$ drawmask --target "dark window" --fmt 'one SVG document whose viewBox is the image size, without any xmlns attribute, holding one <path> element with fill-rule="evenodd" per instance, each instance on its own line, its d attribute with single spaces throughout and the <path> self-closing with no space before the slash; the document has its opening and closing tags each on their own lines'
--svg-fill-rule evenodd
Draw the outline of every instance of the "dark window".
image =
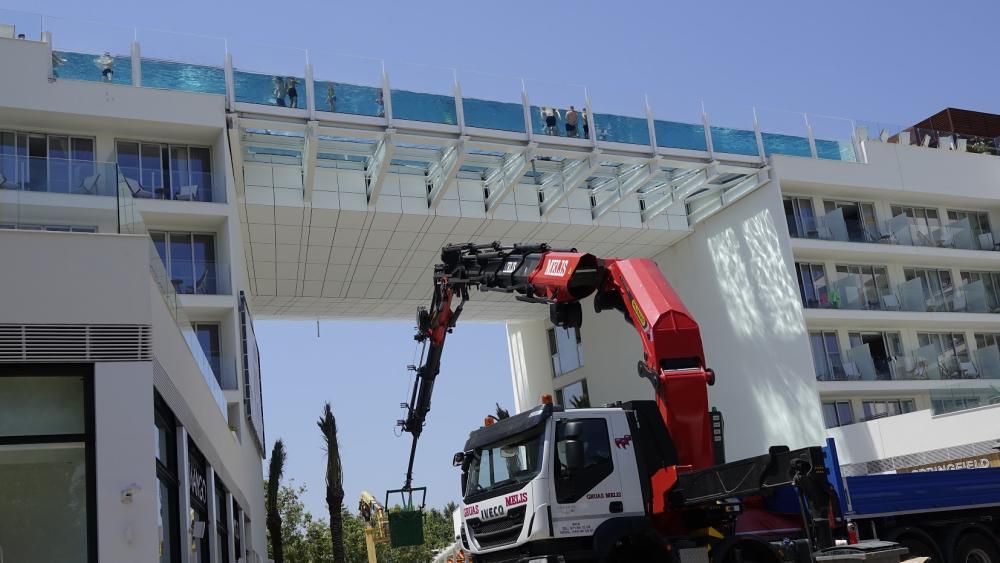
<svg viewBox="0 0 1000 563">
<path fill-rule="evenodd" d="M 216 556 L 216 561 L 223 562 L 227 562 L 229 550 L 228 543 L 228 527 L 227 494 L 227 490 L 220 480 L 216 479 L 215 484 L 215 499 L 217 544 L 218 548 Z"/>
<path fill-rule="evenodd" d="M 859 265 L 836 265 L 838 279 L 836 283 L 839 299 L 843 308 L 866 310 L 898 309 L 899 305 L 890 288 L 889 276 L 885 267 L 881 266 Z"/>
<path fill-rule="evenodd" d="M 809 332 L 810 342 L 813 356 L 815 373 L 818 380 L 842 380 L 846 379 L 844 363 L 839 348 L 837 333 L 830 331 L 822 332 Z"/>
<path fill-rule="evenodd" d="M 822 403 L 825 426 L 831 428 L 854 423 L 853 410 L 850 401 L 830 401 Z"/>
<path fill-rule="evenodd" d="M 223 386 L 222 373 L 221 369 L 222 361 L 220 330 L 220 325 L 216 323 L 194 323 L 192 324 L 202 349 L 205 354 L 220 385 Z"/>
<path fill-rule="evenodd" d="M 234 543 L 234 553 L 238 559 L 243 556 L 243 552 L 241 524 L 242 520 L 240 507 L 234 497 L 232 505 L 232 519 Z"/>
<path fill-rule="evenodd" d="M 215 239 L 214 234 L 177 232 L 153 232 L 149 233 L 162 261 L 168 278 L 177 293 L 188 294 L 218 294 L 220 289 L 218 278 L 221 266 L 216 262 Z"/>
<path fill-rule="evenodd" d="M 582 442 L 583 454 L 583 467 L 572 472 L 568 469 L 566 455 L 566 444 L 569 439 L 565 434 L 568 421 L 560 420 L 556 427 L 556 444 L 557 456 L 555 470 L 555 486 L 557 503 L 572 503 L 581 499 L 609 476 L 613 470 L 612 456 L 607 424 L 604 419 L 572 419 L 581 432 L 573 438 Z"/>
<path fill-rule="evenodd" d="M 831 305 L 828 298 L 827 280 L 824 266 L 821 264 L 816 264 L 796 263 L 796 273 L 798 278 L 800 289 L 800 294 L 804 306 L 808 308 L 824 308 Z"/>
<path fill-rule="evenodd" d="M 550 352 L 552 358 L 553 372 L 556 377 L 566 374 L 582 366 L 583 360 L 582 339 L 578 328 L 571 328 L 553 327 L 548 330 L 548 337 Z"/>
<path fill-rule="evenodd" d="M 589 397 L 587 383 L 585 379 L 581 379 L 555 391 L 556 395 L 556 404 L 564 406 L 568 408 L 586 408 L 591 407 Z"/>
<path fill-rule="evenodd" d="M 209 536 L 211 532 L 211 524 L 208 517 L 208 481 L 207 464 L 204 457 L 190 438 L 188 444 L 189 478 L 189 497 L 190 503 L 189 524 L 192 530 L 201 533 L 201 538 L 193 537 L 191 547 L 193 552 L 190 560 L 199 563 L 210 563 L 210 547 Z"/>
<path fill-rule="evenodd" d="M 89 373 L 71 366 L 37 366 L 25 367 L 9 365 L 0 369 L 0 513 L 0 547 L 4 561 L 96 561 L 96 538 L 92 406 L 92 390 Z"/>
<path fill-rule="evenodd" d="M 817 225 L 811 199 L 807 198 L 791 197 L 785 197 L 783 201 L 787 224 L 790 236 L 796 238 L 816 238 L 818 235 Z"/>
<path fill-rule="evenodd" d="M 838 210 L 843 218 L 843 226 L 826 225 L 837 240 L 842 240 L 845 233 L 847 241 L 858 242 L 878 241 L 881 237 L 878 227 L 873 203 L 864 203 L 844 201 L 829 201 L 824 201 L 824 212 L 833 217 L 832 213 Z"/>
<path fill-rule="evenodd" d="M 915 408 L 914 400 L 910 399 L 888 399 L 890 400 L 863 401 L 863 408 L 865 420 L 869 420 L 913 412 Z"/>
<path fill-rule="evenodd" d="M 155 407 L 156 472 L 158 483 L 158 512 L 159 548 L 158 555 L 160 563 L 177 563 L 180 559 L 180 545 L 178 520 L 179 512 L 176 421 L 172 413 L 160 397 L 156 396 L 154 401 Z"/>
<path fill-rule="evenodd" d="M 118 141 L 118 163 L 124 175 L 138 181 L 142 189 L 157 198 L 166 199 L 180 199 L 190 201 L 212 201 L 212 188 L 211 155 L 210 149 L 203 147 L 191 147 L 184 145 L 168 145 L 156 143 L 142 143 L 130 141 Z"/>
</svg>

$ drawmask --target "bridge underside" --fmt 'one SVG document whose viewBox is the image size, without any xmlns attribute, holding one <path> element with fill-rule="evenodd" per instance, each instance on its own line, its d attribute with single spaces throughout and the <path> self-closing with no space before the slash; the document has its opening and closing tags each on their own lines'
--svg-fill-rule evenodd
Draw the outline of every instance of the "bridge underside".
<svg viewBox="0 0 1000 563">
<path fill-rule="evenodd" d="M 342 115 L 343 121 L 317 121 L 280 113 L 282 108 L 255 109 L 229 115 L 229 139 L 239 197 L 247 270 L 256 312 L 263 318 L 413 318 L 415 308 L 429 301 L 432 269 L 444 244 L 466 242 L 547 242 L 559 247 L 572 247 L 604 256 L 653 257 L 688 234 L 699 222 L 769 180 L 766 165 L 748 157 L 721 158 L 704 152 L 460 128 L 456 126 Z M 505 295 L 476 292 L 464 316 L 484 320 L 513 320 L 547 316 L 546 307 L 520 303 Z"/>
</svg>

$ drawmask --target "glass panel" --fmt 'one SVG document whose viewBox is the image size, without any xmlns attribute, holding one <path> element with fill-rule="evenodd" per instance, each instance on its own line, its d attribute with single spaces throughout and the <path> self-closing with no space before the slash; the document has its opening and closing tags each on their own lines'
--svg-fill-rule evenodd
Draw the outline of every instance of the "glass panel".
<svg viewBox="0 0 1000 563">
<path fill-rule="evenodd" d="M 78 377 L 0 377 L 0 436 L 28 436 L 70 434 L 81 434 L 85 432 L 84 415 L 84 382 Z M 0 507 L 6 506 L 0 502 Z M 0 479 L 0 483 L 7 483 Z"/>
<path fill-rule="evenodd" d="M 172 199 L 182 193 L 190 189 L 190 169 L 188 159 L 188 151 L 187 147 L 170 146 L 169 150 L 170 160 L 170 188 L 169 199 Z"/>
<path fill-rule="evenodd" d="M 137 41 L 142 45 L 141 83 L 143 87 L 168 89 L 224 95 L 226 91 L 224 70 L 226 47 L 226 39 L 185 33 L 181 34 L 160 30 L 136 29 Z"/>
<path fill-rule="evenodd" d="M 215 241 L 213 235 L 195 234 L 192 238 L 193 242 L 195 278 L 196 282 L 194 289 L 195 293 L 208 294 L 218 294 L 218 266 L 215 259 Z"/>
<path fill-rule="evenodd" d="M 897 292 L 900 302 L 900 308 L 905 311 L 918 312 L 923 312 L 927 311 L 927 301 L 925 298 L 922 278 L 915 278 L 897 286 Z"/>
<path fill-rule="evenodd" d="M 855 347 L 848 351 L 848 355 L 854 364 L 853 373 L 847 373 L 848 379 L 876 380 L 876 373 L 874 363 L 868 343 Z"/>
<path fill-rule="evenodd" d="M 683 123 L 671 121 L 655 120 L 654 125 L 658 147 L 665 148 L 675 148 L 700 151 L 707 150 L 704 126 L 700 123 L 694 124 Z"/>
<path fill-rule="evenodd" d="M 757 111 L 765 152 L 769 156 L 775 154 L 809 157 L 812 155 L 805 124 L 805 118 L 803 114 L 780 110 L 764 109 L 758 109 Z"/>
<path fill-rule="evenodd" d="M 854 420 L 853 410 L 850 402 L 836 402 L 838 419 L 841 425 L 852 424 Z"/>
<path fill-rule="evenodd" d="M 98 170 L 95 161 L 94 139 L 78 138 L 70 138 L 71 144 L 71 164 L 70 187 L 74 193 L 93 193 L 92 187 L 100 180 L 100 174 L 105 170 Z"/>
<path fill-rule="evenodd" d="M 86 561 L 88 541 L 87 481 L 85 448 L 83 444 L 46 444 L 42 445 L 14 445 L 0 446 L 0 484 L 0 544 L 5 561 Z"/>
<path fill-rule="evenodd" d="M 975 239 L 973 231 L 968 218 L 965 218 L 958 221 L 953 222 L 948 225 L 945 235 L 944 245 L 967 250 L 978 250 L 978 240 Z"/>
<path fill-rule="evenodd" d="M 852 120 L 811 114 L 807 116 L 814 135 L 818 158 L 824 159 L 854 162 L 859 161 L 853 140 L 854 136 L 854 126 Z"/>
<path fill-rule="evenodd" d="M 295 108 L 306 108 L 304 72 L 307 58 L 305 50 L 292 47 L 240 41 L 232 48 L 234 69 L 234 83 L 236 102 Z"/>
<path fill-rule="evenodd" d="M 562 395 L 563 405 L 568 408 L 580 408 L 589 406 L 589 399 L 585 380 L 582 380 L 566 386 L 560 390 Z"/>
<path fill-rule="evenodd" d="M 578 114 L 578 127 L 568 136 L 583 138 L 589 138 L 590 133 L 585 113 L 586 89 L 582 86 L 557 83 L 538 80 L 525 80 L 525 86 L 531 103 L 530 112 L 533 132 L 538 135 L 567 136 L 566 115 L 571 105 Z M 599 139 L 602 134 L 606 136 L 610 131 L 602 133 L 599 127 L 597 133 Z"/>
<path fill-rule="evenodd" d="M 596 128 L 598 132 L 598 140 L 641 145 L 650 145 L 648 121 L 644 118 L 609 114 L 595 113 L 594 118 Z M 567 136 L 579 136 L 581 127 L 578 126 L 574 128 L 579 135 L 571 135 L 568 129 L 571 122 L 572 108 L 566 112 L 565 118 L 567 129 Z"/>
<path fill-rule="evenodd" d="M 314 73 L 314 93 L 317 111 L 323 111 L 376 117 L 384 115 L 384 104 L 382 100 L 382 61 L 378 59 L 323 52 L 311 56 Z"/>
<path fill-rule="evenodd" d="M 941 379 L 941 372 L 939 363 L 940 355 L 940 344 L 936 342 L 920 347 L 917 351 L 916 355 L 917 365 L 917 372 L 914 378 L 921 379 Z"/>
<path fill-rule="evenodd" d="M 164 193 L 164 179 L 161 146 L 157 144 L 142 143 L 141 145 L 140 160 L 141 172 L 140 185 L 143 190 L 154 194 L 158 197 L 163 197 Z"/>
<path fill-rule="evenodd" d="M 139 181 L 140 177 L 139 143 L 119 141 L 117 144 L 117 162 L 121 173 L 124 177 L 132 180 Z"/>
<path fill-rule="evenodd" d="M 194 293 L 194 275 L 191 236 L 187 234 L 175 233 L 169 233 L 169 254 L 170 258 L 169 271 L 170 280 L 177 293 Z"/>
<path fill-rule="evenodd" d="M 824 420 L 826 428 L 833 428 L 839 426 L 837 418 L 837 411 L 835 403 L 823 403 L 822 406 Z"/>
<path fill-rule="evenodd" d="M 395 63 L 388 66 L 391 88 L 393 119 L 397 119 L 457 125 L 457 114 L 454 95 L 455 70 L 450 68 L 404 63 Z"/>
<path fill-rule="evenodd" d="M 466 71 L 462 71 L 459 76 L 462 90 L 464 115 L 466 126 L 523 133 L 525 129 L 524 109 L 522 103 L 522 85 L 520 79 Z"/>
<path fill-rule="evenodd" d="M 991 309 L 987 301 L 986 287 L 982 281 L 977 281 L 972 283 L 966 284 L 962 287 L 962 291 L 965 308 L 963 309 L 956 305 L 955 309 L 975 313 L 989 313 Z M 957 294 L 954 302 L 959 302 L 960 300 Z"/>
<path fill-rule="evenodd" d="M 1000 347 L 995 343 L 988 346 L 981 348 L 976 351 L 976 359 L 979 376 L 983 378 L 992 379 L 1000 379 Z"/>
<path fill-rule="evenodd" d="M 714 152 L 759 157 L 759 152 L 756 135 L 753 129 L 752 112 L 741 110 L 734 114 L 730 113 L 721 113 L 715 109 L 711 109 L 711 133 Z"/>
<path fill-rule="evenodd" d="M 28 159 L 26 173 L 27 189 L 44 192 L 48 190 L 47 140 L 45 136 L 31 135 L 27 137 Z"/>
<path fill-rule="evenodd" d="M 70 173 L 69 166 L 70 151 L 69 144 L 69 138 L 64 136 L 48 136 L 48 152 L 47 191 L 52 192 L 65 193 L 69 192 Z"/>
<path fill-rule="evenodd" d="M 889 230 L 897 244 L 912 246 L 916 245 L 916 241 L 912 221 L 904 214 L 900 213 L 895 215 L 889 222 Z"/>
<path fill-rule="evenodd" d="M 217 379 L 222 385 L 221 378 L 221 346 L 219 326 L 214 324 L 195 324 L 194 327 L 197 337 L 199 343 L 206 356 Z"/>
<path fill-rule="evenodd" d="M 820 237 L 829 240 L 845 241 L 850 241 L 847 225 L 844 218 L 844 211 L 841 207 L 820 217 Z"/>
<path fill-rule="evenodd" d="M 193 195 L 190 196 L 192 200 L 201 201 L 212 201 L 225 202 L 225 197 L 215 197 L 212 172 L 211 153 L 210 149 L 199 147 L 189 147 L 190 182 L 194 187 Z M 218 189 L 224 191 L 225 189 L 224 185 L 219 185 Z"/>
<path fill-rule="evenodd" d="M 103 23 L 91 20 L 84 21 L 58 17 L 45 16 L 45 30 L 51 33 L 53 44 L 53 69 L 57 78 L 111 83 L 122 85 L 132 84 L 130 46 L 135 37 L 133 28 Z"/>
</svg>

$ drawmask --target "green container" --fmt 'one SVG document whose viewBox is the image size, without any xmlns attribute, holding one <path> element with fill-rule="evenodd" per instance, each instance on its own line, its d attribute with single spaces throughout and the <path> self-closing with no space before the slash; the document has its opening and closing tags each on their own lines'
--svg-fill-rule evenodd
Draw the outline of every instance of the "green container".
<svg viewBox="0 0 1000 563">
<path fill-rule="evenodd" d="M 412 511 L 406 511 L 390 512 L 388 516 L 389 526 L 390 545 L 394 548 L 401 547 L 422 545 L 424 542 L 423 515 L 422 511 L 416 510 Z"/>
</svg>

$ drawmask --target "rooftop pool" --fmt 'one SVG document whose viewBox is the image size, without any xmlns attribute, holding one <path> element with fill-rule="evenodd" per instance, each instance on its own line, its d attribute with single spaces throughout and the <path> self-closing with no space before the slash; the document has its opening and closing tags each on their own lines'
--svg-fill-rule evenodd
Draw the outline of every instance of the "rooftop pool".
<svg viewBox="0 0 1000 563">
<path fill-rule="evenodd" d="M 529 107 L 531 127 L 534 134 L 580 137 L 595 135 L 599 141 L 649 146 L 651 142 L 649 125 L 645 118 L 599 113 L 593 115 L 595 131 L 591 132 L 584 127 L 582 117 L 576 130 L 567 132 L 564 109 L 559 109 L 560 115 L 554 128 L 547 128 L 540 106 Z M 224 68 L 143 58 L 140 65 L 141 85 L 145 87 L 222 95 L 227 94 Z M 235 69 L 233 75 L 236 102 L 306 109 L 306 82 L 303 76 L 279 76 Z M 381 86 L 344 83 L 316 78 L 312 93 L 317 111 L 377 117 L 384 116 L 385 106 Z M 399 89 L 391 89 L 392 118 L 450 125 L 458 125 L 458 114 L 454 97 Z M 524 108 L 521 104 L 473 98 L 461 98 L 466 126 L 525 134 Z M 660 120 L 653 120 L 657 147 L 707 151 L 707 144 L 704 125 Z M 99 82 L 106 81 L 102 73 L 106 65 L 98 62 L 98 55 L 76 52 L 56 51 L 59 61 L 54 70 L 57 78 Z M 758 156 L 757 140 L 753 130 L 711 126 L 710 133 L 713 150 L 719 153 L 750 156 Z M 777 154 L 810 157 L 812 153 L 807 136 L 761 132 L 765 155 Z M 857 155 L 848 133 L 847 140 L 815 139 L 817 158 L 856 162 Z M 113 56 L 111 63 L 110 83 L 124 85 L 132 84 L 132 62 L 129 57 Z"/>
</svg>

